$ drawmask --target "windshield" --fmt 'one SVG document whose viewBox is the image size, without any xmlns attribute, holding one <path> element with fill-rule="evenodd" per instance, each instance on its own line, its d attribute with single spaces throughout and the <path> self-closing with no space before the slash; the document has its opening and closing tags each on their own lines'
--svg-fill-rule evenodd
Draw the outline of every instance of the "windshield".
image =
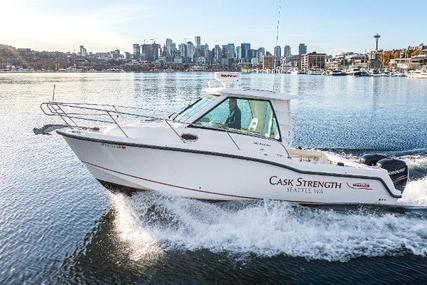
<svg viewBox="0 0 427 285">
<path fill-rule="evenodd" d="M 280 140 L 280 135 L 276 117 L 269 101 L 253 99 L 229 98 L 210 111 L 193 124 L 196 126 L 215 129 L 224 129 L 249 135 L 258 136 L 266 138 L 270 138 Z"/>
<path fill-rule="evenodd" d="M 175 121 L 186 123 L 192 123 L 188 120 L 192 117 L 197 113 L 213 102 L 217 97 L 218 96 L 212 95 L 207 95 L 202 97 L 187 107 L 180 113 L 176 116 Z"/>
</svg>

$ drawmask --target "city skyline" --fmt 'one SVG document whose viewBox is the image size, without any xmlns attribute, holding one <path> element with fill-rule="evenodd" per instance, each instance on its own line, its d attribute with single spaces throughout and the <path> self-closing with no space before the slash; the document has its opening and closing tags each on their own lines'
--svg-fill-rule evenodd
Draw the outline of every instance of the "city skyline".
<svg viewBox="0 0 427 285">
<path fill-rule="evenodd" d="M 206 11 L 206 4 L 193 1 L 177 4 L 172 1 L 157 2 L 152 0 L 139 1 L 127 0 L 119 4 L 110 0 L 101 2 L 77 0 L 70 3 L 63 1 L 41 0 L 31 2 L 22 0 L 12 1 L 2 0 L 2 7 L 5 12 L 0 19 L 1 26 L 9 28 L 0 30 L 1 43 L 40 50 L 74 51 L 82 44 L 90 51 L 101 51 L 118 49 L 130 52 L 132 43 L 142 43 L 151 39 L 163 45 L 167 37 L 178 43 L 185 42 L 188 37 L 194 42 L 194 35 L 202 35 L 202 43 L 208 43 L 211 48 L 217 44 L 252 42 L 252 46 L 263 47 L 272 52 L 275 45 L 275 24 L 277 20 L 278 1 L 259 2 L 237 1 L 230 2 L 219 0 Z M 289 44 L 294 52 L 300 43 L 308 44 L 309 50 L 334 54 L 350 50 L 358 52 L 374 49 L 373 33 L 381 33 L 380 49 L 402 48 L 412 44 L 427 42 L 423 12 L 427 6 L 423 1 L 411 1 L 412 13 L 403 13 L 401 7 L 385 0 L 370 2 L 366 0 L 348 2 L 344 5 L 336 0 L 325 1 L 321 7 L 315 0 L 307 0 L 301 3 L 296 1 L 283 1 L 278 44 L 282 47 Z M 393 24 L 393 17 L 398 24 Z"/>
</svg>

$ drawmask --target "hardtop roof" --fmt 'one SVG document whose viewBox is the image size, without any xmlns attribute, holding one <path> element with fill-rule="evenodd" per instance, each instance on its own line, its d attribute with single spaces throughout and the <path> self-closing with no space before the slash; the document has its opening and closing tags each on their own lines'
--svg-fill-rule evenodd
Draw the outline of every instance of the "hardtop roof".
<svg viewBox="0 0 427 285">
<path fill-rule="evenodd" d="M 206 95 L 212 95 L 227 96 L 247 98 L 255 99 L 274 100 L 287 101 L 291 100 L 291 97 L 286 95 L 287 94 L 276 93 L 272 91 L 265 90 L 261 90 L 253 89 L 245 90 L 237 88 L 217 87 L 210 87 L 202 90 L 202 93 Z"/>
</svg>

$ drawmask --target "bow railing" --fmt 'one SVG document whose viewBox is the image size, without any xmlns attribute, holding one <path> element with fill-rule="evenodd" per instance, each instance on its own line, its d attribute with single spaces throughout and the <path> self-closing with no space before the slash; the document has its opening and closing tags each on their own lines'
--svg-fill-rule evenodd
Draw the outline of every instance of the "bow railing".
<svg viewBox="0 0 427 285">
<path fill-rule="evenodd" d="M 51 101 L 53 102 L 45 102 L 40 105 L 41 110 L 45 115 L 59 117 L 68 127 L 83 128 L 90 128 L 90 125 L 85 125 L 81 122 L 91 122 L 109 124 L 115 124 L 125 137 L 129 137 L 128 135 L 119 122 L 119 117 L 130 118 L 138 118 L 144 121 L 164 121 L 174 133 L 178 136 L 181 141 L 185 142 L 171 123 L 175 122 L 169 118 L 165 118 L 142 114 L 140 112 L 155 111 L 137 107 L 119 105 L 88 103 L 80 103 L 58 102 Z"/>
</svg>

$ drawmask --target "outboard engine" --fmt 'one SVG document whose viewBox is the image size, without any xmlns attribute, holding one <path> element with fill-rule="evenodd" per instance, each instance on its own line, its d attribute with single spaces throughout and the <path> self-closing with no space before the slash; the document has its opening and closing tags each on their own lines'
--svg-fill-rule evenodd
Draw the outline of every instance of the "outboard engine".
<svg viewBox="0 0 427 285">
<path fill-rule="evenodd" d="M 378 163 L 377 162 L 385 158 L 387 158 L 386 156 L 379 154 L 366 154 L 361 157 L 360 162 L 369 166 L 374 166 Z"/>
<path fill-rule="evenodd" d="M 408 179 L 409 173 L 408 167 L 404 161 L 395 159 L 388 158 L 384 158 L 375 163 L 380 167 L 387 170 L 390 177 L 396 189 L 401 191 L 403 192 L 407 183 Z"/>
</svg>

